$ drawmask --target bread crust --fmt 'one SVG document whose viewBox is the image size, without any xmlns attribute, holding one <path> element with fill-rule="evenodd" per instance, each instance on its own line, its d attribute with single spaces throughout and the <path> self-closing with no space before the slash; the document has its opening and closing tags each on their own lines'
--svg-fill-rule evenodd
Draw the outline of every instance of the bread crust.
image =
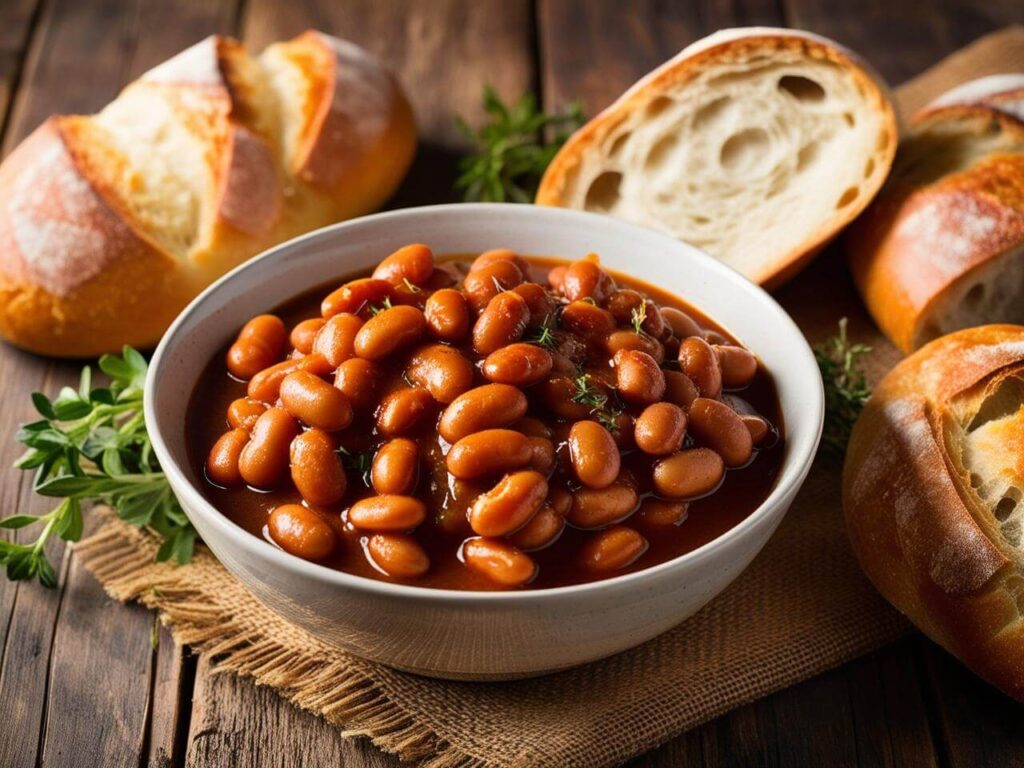
<svg viewBox="0 0 1024 768">
<path fill-rule="evenodd" d="M 547 169 L 538 188 L 535 204 L 558 206 L 566 204 L 568 189 L 589 151 L 602 143 L 627 115 L 648 103 L 654 95 L 691 80 L 707 65 L 724 61 L 747 61 L 752 54 L 770 54 L 783 50 L 795 51 L 836 63 L 853 76 L 881 116 L 888 139 L 883 147 L 874 172 L 864 183 L 868 191 L 857 204 L 848 207 L 830 221 L 824 223 L 801 244 L 763 264 L 756 274 L 748 275 L 752 280 L 769 289 L 779 286 L 797 273 L 844 227 L 863 210 L 883 183 L 895 154 L 899 128 L 885 82 L 855 53 L 825 38 L 806 32 L 776 28 L 755 27 L 745 29 L 723 30 L 691 45 L 638 81 L 613 103 L 574 134 L 561 149 Z"/>
<path fill-rule="evenodd" d="M 901 351 L 909 352 L 941 333 L 932 319 L 943 300 L 974 280 L 979 271 L 1024 244 L 1024 155 L 1010 150 L 1014 145 L 1024 149 L 1024 124 L 1001 110 L 984 106 L 961 104 L 928 108 L 914 117 L 913 130 L 888 184 L 857 223 L 850 230 L 845 243 L 854 280 L 877 324 Z M 943 162 L 943 157 L 910 159 L 900 165 L 904 155 L 923 153 L 919 145 L 940 129 L 962 131 L 968 138 L 994 126 L 998 126 L 1006 151 L 993 151 L 962 170 L 938 175 L 936 179 L 920 178 L 922 164 Z"/>
<path fill-rule="evenodd" d="M 921 629 L 984 678 L 1013 697 L 1024 700 L 1024 578 L 1021 551 L 1003 537 L 992 508 L 981 499 L 963 459 L 966 431 L 977 428 L 976 415 L 1009 379 L 1024 381 L 1024 326 L 992 325 L 964 330 L 935 340 L 898 364 L 879 384 L 852 432 L 843 473 L 843 509 L 853 549 L 864 570 L 877 589 Z M 1024 444 L 1004 446 L 1024 460 Z"/>
<path fill-rule="evenodd" d="M 28 137 L 0 166 L 0 336 L 29 351 L 63 357 L 91 357 L 123 346 L 152 347 L 182 307 L 212 280 L 258 252 L 298 234 L 377 208 L 397 188 L 411 161 L 416 141 L 411 109 L 394 80 L 367 52 L 319 33 L 308 32 L 285 44 L 320 58 L 319 68 L 295 71 L 313 83 L 312 118 L 304 122 L 300 154 L 293 153 L 279 133 L 282 115 L 262 65 L 233 40 L 213 36 L 152 70 L 125 88 L 109 116 L 53 116 Z M 194 157 L 184 182 L 197 202 L 181 204 L 183 190 L 166 189 L 126 154 L 141 144 L 122 130 L 141 130 L 144 136 L 173 134 Z M 181 236 L 161 229 L 159 215 L 147 219 L 131 197 L 141 185 L 173 214 L 195 210 L 194 219 L 184 219 Z M 174 174 L 178 156 L 164 158 Z"/>
</svg>

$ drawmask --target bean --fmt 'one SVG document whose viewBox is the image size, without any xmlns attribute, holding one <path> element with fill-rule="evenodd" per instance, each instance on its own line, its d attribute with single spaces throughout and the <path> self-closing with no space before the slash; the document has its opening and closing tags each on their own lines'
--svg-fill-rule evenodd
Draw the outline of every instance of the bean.
<svg viewBox="0 0 1024 768">
<path fill-rule="evenodd" d="M 636 420 L 634 435 L 637 446 L 646 453 L 653 455 L 668 455 L 679 450 L 686 432 L 687 420 L 686 414 L 679 406 L 666 402 L 659 402 L 648 406 Z"/>
<path fill-rule="evenodd" d="M 699 397 L 692 405 L 689 412 L 689 428 L 692 434 L 719 454 L 727 467 L 736 467 L 744 465 L 750 458 L 752 453 L 752 438 L 750 432 L 738 414 L 731 408 L 720 401 Z"/>
<path fill-rule="evenodd" d="M 491 352 L 483 362 L 483 374 L 489 381 L 513 385 L 520 387 L 529 386 L 546 378 L 552 369 L 552 357 L 548 351 L 538 346 L 521 342 L 511 344 Z"/>
<path fill-rule="evenodd" d="M 446 288 L 437 291 L 430 295 L 425 304 L 424 311 L 429 333 L 436 339 L 452 343 L 461 342 L 467 335 L 470 325 L 469 307 L 462 293 L 454 289 Z"/>
<path fill-rule="evenodd" d="M 438 430 L 442 437 L 450 443 L 454 443 L 466 436 L 482 430 L 506 426 L 521 418 L 526 412 L 528 404 L 526 398 L 520 390 L 507 384 L 488 384 L 471 389 L 453 400 L 443 413 L 438 426 Z"/>
<path fill-rule="evenodd" d="M 550 286 L 556 291 L 561 292 L 567 267 L 563 266 L 558 266 L 551 269 L 548 274 L 548 281 Z"/>
<path fill-rule="evenodd" d="M 472 387 L 474 376 L 474 367 L 458 350 L 452 347 L 439 344 L 433 344 L 419 349 L 413 354 L 405 373 L 408 380 L 426 389 L 437 402 L 445 404 L 449 403 Z"/>
<path fill-rule="evenodd" d="M 644 306 L 640 328 L 643 332 L 655 339 L 663 340 L 671 336 L 671 329 L 664 318 L 661 310 L 651 299 L 645 299 Z"/>
<path fill-rule="evenodd" d="M 555 487 L 550 490 L 549 496 L 547 502 L 556 513 L 563 518 L 567 516 L 572 506 L 574 496 L 564 487 Z"/>
<path fill-rule="evenodd" d="M 666 388 L 665 376 L 655 359 L 645 352 L 633 350 L 620 350 L 613 358 L 616 375 L 616 386 L 621 396 L 627 401 L 638 404 L 648 404 L 661 400 Z"/>
<path fill-rule="evenodd" d="M 325 323 L 324 318 L 312 318 L 303 321 L 294 326 L 289 337 L 289 341 L 294 349 L 303 354 L 309 354 L 313 349 L 313 343 L 318 331 L 322 328 Z"/>
<path fill-rule="evenodd" d="M 417 484 L 419 469 L 419 449 L 414 441 L 403 438 L 396 438 L 385 443 L 378 450 L 373 460 L 371 472 L 371 480 L 373 488 L 378 494 L 409 495 L 413 492 Z"/>
<path fill-rule="evenodd" d="M 355 337 L 355 353 L 364 359 L 377 360 L 387 357 L 396 351 L 417 341 L 423 334 L 426 328 L 426 321 L 422 311 L 414 307 L 400 305 L 386 309 L 369 319 L 361 328 Z"/>
<path fill-rule="evenodd" d="M 235 428 L 223 434 L 215 443 L 210 452 L 206 464 L 206 475 L 211 482 L 222 487 L 231 487 L 241 485 L 243 480 L 239 470 L 239 464 L 240 456 L 249 439 L 249 434 L 245 429 Z"/>
<path fill-rule="evenodd" d="M 322 379 L 306 371 L 296 371 L 285 377 L 280 386 L 280 398 L 283 405 L 293 416 L 309 426 L 331 431 L 345 429 L 353 420 L 353 409 L 347 397 L 338 389 Z"/>
<path fill-rule="evenodd" d="M 672 499 L 690 499 L 707 495 L 716 489 L 724 476 L 724 465 L 721 457 L 710 448 L 695 448 L 681 451 L 661 460 L 654 466 L 653 477 L 654 486 L 659 495 Z"/>
<path fill-rule="evenodd" d="M 364 323 L 362 319 L 354 314 L 342 312 L 333 316 L 326 321 L 313 342 L 313 351 L 324 356 L 333 369 L 337 368 L 341 363 L 355 355 L 355 340 Z"/>
<path fill-rule="evenodd" d="M 616 329 L 616 323 L 614 317 L 606 310 L 586 301 L 573 301 L 564 307 L 559 319 L 560 327 L 572 333 L 586 337 L 603 337 Z"/>
<path fill-rule="evenodd" d="M 672 331 L 673 335 L 681 340 L 684 340 L 691 337 L 697 337 L 702 338 L 704 334 L 704 330 L 689 314 L 675 307 L 663 307 L 661 311 L 663 318 Z"/>
<path fill-rule="evenodd" d="M 429 392 L 422 389 L 405 387 L 394 390 L 382 399 L 377 415 L 376 423 L 378 431 L 387 438 L 407 434 L 416 428 L 434 408 L 435 402 Z"/>
<path fill-rule="evenodd" d="M 335 373 L 334 386 L 344 393 L 354 407 L 362 409 L 368 408 L 376 402 L 376 395 L 382 374 L 378 366 L 374 362 L 358 358 L 351 358 L 340 365 Z"/>
<path fill-rule="evenodd" d="M 355 502 L 348 510 L 348 520 L 356 527 L 363 530 L 382 531 L 405 531 L 413 529 L 422 523 L 426 516 L 426 507 L 420 500 L 410 496 L 389 494 L 368 497 Z"/>
<path fill-rule="evenodd" d="M 523 297 L 530 311 L 531 318 L 529 327 L 538 328 L 550 320 L 555 310 L 555 302 L 546 289 L 539 284 L 531 282 L 524 282 L 511 290 Z"/>
<path fill-rule="evenodd" d="M 371 536 L 366 544 L 367 552 L 372 564 L 388 576 L 399 579 L 412 579 L 423 575 L 429 570 L 430 564 L 429 557 L 420 545 L 411 536 L 400 534 L 391 534 L 379 533 Z"/>
<path fill-rule="evenodd" d="M 684 502 L 664 500 L 651 497 L 643 500 L 635 519 L 647 528 L 655 530 L 681 524 L 685 519 L 688 512 L 688 503 Z"/>
<path fill-rule="evenodd" d="M 515 264 L 524 276 L 529 274 L 530 266 L 527 260 L 511 249 L 503 248 L 499 248 L 486 251 L 480 254 L 471 264 L 469 268 L 469 272 L 473 272 L 478 271 L 497 262 L 507 261 Z"/>
<path fill-rule="evenodd" d="M 531 467 L 545 476 L 550 474 L 554 470 L 556 459 L 556 455 L 554 446 L 550 440 L 542 437 L 529 437 L 532 453 L 530 464 Z"/>
<path fill-rule="evenodd" d="M 258 417 L 268 408 L 267 404 L 250 398 L 240 398 L 233 401 L 229 406 L 227 413 L 227 422 L 234 429 L 242 429 L 249 433 Z"/>
<path fill-rule="evenodd" d="M 582 391 L 578 385 L 577 380 L 562 376 L 558 376 L 548 379 L 537 385 L 537 391 L 543 404 L 558 417 L 572 421 L 587 419 L 593 407 L 591 404 L 577 401 Z M 600 382 L 592 382 L 588 380 L 587 386 L 593 391 L 595 397 L 606 396 L 607 388 Z"/>
<path fill-rule="evenodd" d="M 665 360 L 665 347 L 656 339 L 646 334 L 639 334 L 631 330 L 616 330 L 605 336 L 604 345 L 609 355 L 613 357 L 618 351 L 623 349 L 641 351 L 650 355 L 659 365 Z"/>
<path fill-rule="evenodd" d="M 511 428 L 529 437 L 543 438 L 549 440 L 553 438 L 553 433 L 549 426 L 541 420 L 534 417 L 526 416 L 512 423 Z"/>
<path fill-rule="evenodd" d="M 493 297 L 475 322 L 473 329 L 473 348 L 478 354 L 487 355 L 506 345 L 519 340 L 525 331 L 530 318 L 529 309 L 524 299 L 518 294 L 507 291 Z"/>
<path fill-rule="evenodd" d="M 497 537 L 509 534 L 524 526 L 543 504 L 548 494 L 548 485 L 543 475 L 531 470 L 526 470 L 505 475 L 490 491 L 479 496 L 470 508 L 469 519 L 471 527 L 478 535 Z"/>
<path fill-rule="evenodd" d="M 286 552 L 309 561 L 317 561 L 325 559 L 333 553 L 337 546 L 337 536 L 333 528 L 315 512 L 299 504 L 285 504 L 275 508 L 268 517 L 268 531 L 272 540 Z"/>
<path fill-rule="evenodd" d="M 630 528 L 623 526 L 615 526 L 596 534 L 582 546 L 580 562 L 582 566 L 588 570 L 604 573 L 620 570 L 630 565 L 643 555 L 649 545 L 642 535 Z"/>
<path fill-rule="evenodd" d="M 606 307 L 619 325 L 631 325 L 634 319 L 644 305 L 645 297 L 637 291 L 627 288 L 620 288 L 611 293 L 606 303 Z"/>
<path fill-rule="evenodd" d="M 609 294 L 610 279 L 595 262 L 587 260 L 580 260 L 568 265 L 561 286 L 562 294 L 571 302 L 591 298 L 599 303 L 603 303 Z"/>
<path fill-rule="evenodd" d="M 730 389 L 739 389 L 748 385 L 756 374 L 758 365 L 757 360 L 753 354 L 745 348 L 733 345 L 721 345 L 712 347 L 719 361 L 721 371 L 722 387 Z"/>
<path fill-rule="evenodd" d="M 327 296 L 321 303 L 321 314 L 326 319 L 342 312 L 357 314 L 371 306 L 379 306 L 386 300 L 395 299 L 395 290 L 391 283 L 384 280 L 372 278 L 362 278 L 348 282 Z"/>
<path fill-rule="evenodd" d="M 465 541 L 462 548 L 462 556 L 465 563 L 470 569 L 503 586 L 515 587 L 524 585 L 533 579 L 538 568 L 531 558 L 510 544 L 499 540 L 480 538 L 470 538 Z"/>
<path fill-rule="evenodd" d="M 233 376 L 242 380 L 250 379 L 262 370 L 272 365 L 284 355 L 287 342 L 288 334 L 282 321 L 274 315 L 264 314 L 253 318 L 245 324 L 227 353 L 227 367 Z"/>
<path fill-rule="evenodd" d="M 612 484 L 619 475 L 620 465 L 620 455 L 618 447 L 609 431 L 595 421 L 578 421 L 572 426 L 568 441 L 571 460 L 574 472 L 579 481 L 590 488 L 603 488 Z"/>
<path fill-rule="evenodd" d="M 524 274 L 514 262 L 502 260 L 492 263 L 477 270 L 469 272 L 463 280 L 463 291 L 470 304 L 476 311 L 480 311 L 488 305 L 491 300 L 502 292 L 510 290 L 524 281 Z"/>
<path fill-rule="evenodd" d="M 301 495 L 309 504 L 316 506 L 328 506 L 336 504 L 344 497 L 347 487 L 347 477 L 334 439 L 326 432 L 315 427 L 299 435 L 292 440 L 290 448 L 291 479 Z"/>
<path fill-rule="evenodd" d="M 666 388 L 664 399 L 685 409 L 689 408 L 692 403 L 699 395 L 697 388 L 691 379 L 682 372 L 663 370 L 666 382 Z"/>
<path fill-rule="evenodd" d="M 575 526 L 581 528 L 600 528 L 620 521 L 630 516 L 636 509 L 639 501 L 636 487 L 628 478 L 620 476 L 614 483 L 602 489 L 582 488 L 575 492 L 572 505 L 568 513 L 568 520 Z"/>
<path fill-rule="evenodd" d="M 704 339 L 697 337 L 690 337 L 681 343 L 678 355 L 681 372 L 690 378 L 696 386 L 701 397 L 710 398 L 716 398 L 721 394 L 722 384 L 722 377 L 720 363 L 711 346 Z"/>
<path fill-rule="evenodd" d="M 261 371 L 250 380 L 247 387 L 247 394 L 249 398 L 269 404 L 273 403 L 278 399 L 281 385 L 284 379 L 289 375 L 297 371 L 306 371 L 317 376 L 326 375 L 333 369 L 323 356 L 317 353 L 312 353 L 303 357 L 286 360 Z"/>
<path fill-rule="evenodd" d="M 247 484 L 259 488 L 268 489 L 277 486 L 287 472 L 289 463 L 289 450 L 291 442 L 299 433 L 299 426 L 295 419 L 283 408 L 273 407 L 266 410 L 254 424 L 250 440 L 240 454 L 239 465 L 240 474 Z"/>
<path fill-rule="evenodd" d="M 522 528 L 509 536 L 509 541 L 519 549 L 526 552 L 539 550 L 548 546 L 554 542 L 564 530 L 565 520 L 563 516 L 554 511 L 550 504 L 545 503 Z"/>
<path fill-rule="evenodd" d="M 710 345 L 715 346 L 727 345 L 731 343 L 723 334 L 713 330 L 706 330 L 704 334 L 704 338 Z"/>
<path fill-rule="evenodd" d="M 553 376 L 570 377 L 575 376 L 578 372 L 578 367 L 576 363 L 566 355 L 556 351 L 550 352 L 552 361 L 552 371 Z"/>
<path fill-rule="evenodd" d="M 629 451 L 636 447 L 634 438 L 635 424 L 635 420 L 629 413 L 623 412 L 612 413 L 606 425 L 621 452 Z"/>
<path fill-rule="evenodd" d="M 741 419 L 747 428 L 754 446 L 758 446 L 762 444 L 771 432 L 771 425 L 762 417 L 755 415 L 741 415 Z"/>
<path fill-rule="evenodd" d="M 428 294 L 454 286 L 457 280 L 452 270 L 445 265 L 441 265 L 434 268 L 426 283 L 422 286 Z"/>
<path fill-rule="evenodd" d="M 533 449 L 528 438 L 520 433 L 505 429 L 487 429 L 463 437 L 452 446 L 447 455 L 446 462 L 449 472 L 456 477 L 462 479 L 474 479 L 488 475 L 504 473 L 525 467 L 529 464 L 533 456 Z"/>
<path fill-rule="evenodd" d="M 420 286 L 430 278 L 434 268 L 433 255 L 431 250 L 428 246 L 421 244 L 411 244 L 398 249 L 381 261 L 372 273 L 372 278 L 386 281 L 393 284 L 398 284 L 406 280 L 416 286 Z"/>
</svg>

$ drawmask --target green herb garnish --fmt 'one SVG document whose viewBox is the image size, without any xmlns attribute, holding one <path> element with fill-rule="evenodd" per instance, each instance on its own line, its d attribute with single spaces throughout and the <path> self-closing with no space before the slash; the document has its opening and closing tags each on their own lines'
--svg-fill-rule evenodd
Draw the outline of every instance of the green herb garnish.
<svg viewBox="0 0 1024 768">
<path fill-rule="evenodd" d="M 37 391 L 31 398 L 42 419 L 22 426 L 15 438 L 29 449 L 14 463 L 17 469 L 35 470 L 33 489 L 39 495 L 63 499 L 56 508 L 42 515 L 17 515 L 0 520 L 0 528 L 19 529 L 34 524 L 43 525 L 35 542 L 24 544 L 0 539 L 0 562 L 11 580 L 38 578 L 44 586 L 56 586 L 56 574 L 44 551 L 47 542 L 54 534 L 67 541 L 78 541 L 83 533 L 82 503 L 99 502 L 110 505 L 122 520 L 155 533 L 164 539 L 156 558 L 186 563 L 192 556 L 196 533 L 175 498 L 155 456 L 145 426 L 142 404 L 147 362 L 137 351 L 125 346 L 122 356 L 104 355 L 98 367 L 112 379 L 109 387 L 91 388 L 92 369 L 84 367 L 78 390 L 65 386 L 53 401 Z"/>
<path fill-rule="evenodd" d="M 635 332 L 638 334 L 642 334 L 642 324 L 647 320 L 646 302 L 643 302 L 631 310 L 631 323 Z"/>
<path fill-rule="evenodd" d="M 853 426 L 871 393 L 861 366 L 861 358 L 872 350 L 869 346 L 862 344 L 850 344 L 847 333 L 847 317 L 839 320 L 838 333 L 815 346 L 815 356 L 823 379 L 825 399 L 825 422 L 821 445 L 823 451 L 834 458 L 841 458 L 845 453 Z"/>
<path fill-rule="evenodd" d="M 372 316 L 375 316 L 388 309 L 392 308 L 392 303 L 389 297 L 385 297 L 379 305 L 369 305 L 368 309 Z"/>
<path fill-rule="evenodd" d="M 573 381 L 577 391 L 572 398 L 573 402 L 584 404 L 589 406 L 596 411 L 604 408 L 608 400 L 607 396 L 592 384 L 592 379 L 590 374 L 585 373 L 576 377 Z"/>
<path fill-rule="evenodd" d="M 357 473 L 365 481 L 365 477 L 371 469 L 374 455 L 374 451 L 358 451 L 354 452 L 349 450 L 343 446 L 337 449 L 339 454 L 343 456 L 343 465 L 347 468 Z"/>
<path fill-rule="evenodd" d="M 558 341 L 553 328 L 546 323 L 526 338 L 527 342 L 541 347 L 549 351 L 557 347 Z"/>
<path fill-rule="evenodd" d="M 613 409 L 601 409 L 594 414 L 597 421 L 606 429 L 613 434 L 619 432 L 619 423 L 618 419 L 623 412 Z"/>
<path fill-rule="evenodd" d="M 403 277 L 402 282 L 403 286 L 410 292 L 416 294 L 421 293 L 422 289 L 411 282 L 407 277 Z"/>
<path fill-rule="evenodd" d="M 465 201 L 531 203 L 541 177 L 558 150 L 573 132 L 584 123 L 581 103 L 573 102 L 564 112 L 548 115 L 539 110 L 534 95 L 527 93 L 512 107 L 505 105 L 492 87 L 488 85 L 483 89 L 483 106 L 490 120 L 475 131 L 460 117 L 456 117 L 456 125 L 474 145 L 474 153 L 460 160 L 458 167 L 460 174 L 455 183 L 455 188 L 462 192 Z M 547 127 L 557 131 L 550 141 L 544 142 L 543 132 Z"/>
</svg>

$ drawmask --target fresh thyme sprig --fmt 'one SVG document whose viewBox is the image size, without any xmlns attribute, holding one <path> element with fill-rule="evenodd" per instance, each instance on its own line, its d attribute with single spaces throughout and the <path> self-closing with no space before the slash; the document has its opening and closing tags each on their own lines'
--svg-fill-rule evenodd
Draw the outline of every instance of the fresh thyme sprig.
<svg viewBox="0 0 1024 768">
<path fill-rule="evenodd" d="M 822 451 L 833 458 L 840 458 L 844 456 L 853 426 L 871 393 L 861 366 L 861 359 L 872 349 L 864 344 L 854 344 L 849 341 L 847 333 L 847 317 L 839 321 L 837 334 L 816 345 L 815 354 L 824 384 L 825 404 L 825 424 L 821 443 Z"/>
<path fill-rule="evenodd" d="M 374 453 L 371 451 L 351 451 L 343 446 L 337 449 L 342 458 L 342 461 L 345 467 L 353 471 L 368 485 L 368 474 L 371 470 Z"/>
<path fill-rule="evenodd" d="M 370 304 L 367 308 L 373 317 L 388 309 L 392 308 L 392 303 L 389 297 L 385 297 L 379 305 Z"/>
<path fill-rule="evenodd" d="M 635 332 L 638 334 L 642 334 L 642 327 L 647 318 L 646 302 L 643 302 L 633 308 L 631 312 L 631 323 Z"/>
<path fill-rule="evenodd" d="M 63 499 L 56 508 L 42 515 L 17 515 L 0 520 L 0 528 L 15 530 L 35 524 L 43 525 L 35 542 L 25 544 L 0 539 L 0 562 L 11 580 L 38 578 L 44 586 L 56 586 L 56 575 L 44 548 L 54 534 L 67 541 L 78 541 L 83 533 L 82 504 L 97 501 L 110 505 L 122 519 L 134 525 L 151 530 L 164 539 L 156 559 L 187 562 L 192 556 L 196 533 L 175 498 L 155 456 L 146 428 L 142 408 L 143 389 L 147 368 L 146 360 L 135 350 L 125 346 L 122 356 L 104 355 L 98 367 L 112 379 L 109 387 L 91 387 L 92 369 L 84 367 L 78 389 L 64 387 L 53 401 L 41 393 L 33 393 L 32 400 L 42 419 L 22 426 L 15 437 L 29 449 L 14 463 L 16 468 L 35 471 L 33 488 L 39 495 Z"/>
<path fill-rule="evenodd" d="M 482 127 L 474 131 L 462 117 L 456 116 L 456 125 L 474 145 L 474 153 L 460 160 L 458 167 L 460 174 L 455 183 L 455 188 L 462 193 L 465 201 L 531 203 L 542 174 L 564 142 L 584 121 L 581 103 L 574 102 L 563 112 L 549 115 L 539 110 L 534 95 L 527 93 L 513 106 L 505 105 L 490 85 L 483 89 L 483 105 L 489 119 Z M 544 132 L 549 127 L 556 132 L 550 141 L 544 142 Z"/>
<path fill-rule="evenodd" d="M 590 407 L 590 414 L 603 426 L 611 432 L 616 432 L 619 428 L 618 419 L 622 412 L 611 406 L 609 397 L 592 383 L 592 377 L 586 372 L 572 379 L 577 392 L 572 397 L 573 402 L 584 404 Z"/>
</svg>

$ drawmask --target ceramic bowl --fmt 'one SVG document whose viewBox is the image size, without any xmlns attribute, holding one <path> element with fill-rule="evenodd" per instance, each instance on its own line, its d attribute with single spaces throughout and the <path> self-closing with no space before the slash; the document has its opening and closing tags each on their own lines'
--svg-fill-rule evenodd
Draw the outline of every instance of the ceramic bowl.
<svg viewBox="0 0 1024 768">
<path fill-rule="evenodd" d="M 145 392 L 145 415 L 157 456 L 188 516 L 210 549 L 266 606 L 323 641 L 360 656 L 404 670 L 443 678 L 481 680 L 526 677 L 582 664 L 635 646 L 682 622 L 711 600 L 743 571 L 778 526 L 810 468 L 823 424 L 823 392 L 813 355 L 797 326 L 767 293 L 698 249 L 659 233 L 607 217 L 561 209 L 509 204 L 459 204 L 407 209 L 375 215 L 329 227 L 280 245 L 231 272 L 205 291 L 175 320 L 153 357 Z M 767 500 L 740 524 L 693 552 L 640 572 L 578 586 L 496 593 L 438 590 L 380 582 L 340 572 L 293 557 L 235 525 L 204 498 L 187 456 L 184 426 L 189 397 L 206 363 L 226 345 L 249 318 L 325 282 L 372 267 L 383 255 L 408 242 L 426 242 L 439 254 L 476 252 L 501 246 L 527 254 L 578 258 L 595 251 L 610 268 L 669 289 L 705 312 L 760 356 L 775 378 L 785 423 L 785 453 L 777 483 Z"/>
</svg>

